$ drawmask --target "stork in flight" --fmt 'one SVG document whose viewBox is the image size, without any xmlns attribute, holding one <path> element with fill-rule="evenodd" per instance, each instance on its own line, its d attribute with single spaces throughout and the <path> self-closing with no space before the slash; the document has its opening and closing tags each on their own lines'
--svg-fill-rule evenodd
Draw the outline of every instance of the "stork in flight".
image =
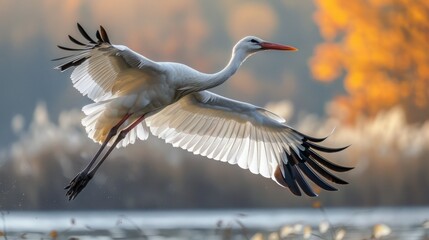
<svg viewBox="0 0 429 240">
<path fill-rule="evenodd" d="M 237 165 L 254 173 L 270 178 L 296 195 L 301 195 L 301 191 L 310 196 L 317 196 L 306 179 L 310 180 L 320 188 L 331 191 L 337 190 L 325 180 L 342 185 L 348 183 L 328 171 L 344 172 L 353 169 L 332 163 L 316 152 L 337 152 L 347 148 L 329 148 L 316 144 L 326 139 L 308 136 L 288 126 L 282 118 L 263 108 L 217 95 L 207 90 L 223 83 L 231 77 L 248 57 L 257 52 L 269 50 L 296 51 L 294 47 L 267 42 L 257 37 L 249 36 L 242 39 L 234 46 L 231 59 L 224 69 L 214 74 L 202 73 L 183 64 L 172 62 L 155 62 L 137 53 L 125 46 L 111 44 L 105 29 L 101 25 L 95 40 L 90 37 L 80 24 L 76 24 L 79 30 L 88 43 L 83 43 L 68 35 L 69 39 L 81 48 L 58 47 L 64 50 L 76 52 L 75 54 L 53 60 L 67 60 L 55 68 L 62 71 L 72 68 L 71 79 L 74 87 L 95 102 L 82 108 L 86 116 L 82 123 L 91 139 L 102 145 L 88 165 L 65 187 L 67 196 L 71 201 L 82 191 L 114 148 L 133 144 L 137 139 L 144 140 L 148 138 L 149 132 L 173 145 L 208 158 Z M 108 149 L 100 160 L 99 156 L 108 145 Z"/>
</svg>

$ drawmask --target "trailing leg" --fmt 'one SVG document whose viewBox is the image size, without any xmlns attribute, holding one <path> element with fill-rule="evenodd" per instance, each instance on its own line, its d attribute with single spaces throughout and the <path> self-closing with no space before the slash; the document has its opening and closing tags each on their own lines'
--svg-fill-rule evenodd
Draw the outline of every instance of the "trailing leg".
<svg viewBox="0 0 429 240">
<path fill-rule="evenodd" d="M 110 147 L 103 157 L 97 164 L 88 174 L 92 177 L 105 160 L 110 154 L 111 152 L 121 140 L 123 140 L 128 133 L 145 119 L 144 118 L 145 115 L 143 115 L 140 117 L 129 126 L 121 131 L 118 135 L 114 143 Z"/>
<path fill-rule="evenodd" d="M 116 135 L 118 130 L 123 123 L 132 115 L 127 113 L 118 123 L 111 128 L 106 138 L 93 158 L 88 165 L 71 180 L 69 184 L 64 189 L 68 190 L 66 193 L 70 200 L 74 199 L 77 195 L 87 184 L 92 178 L 94 174 L 87 174 L 90 172 L 91 168 L 98 158 L 101 153 L 107 145 L 110 140 Z"/>
</svg>

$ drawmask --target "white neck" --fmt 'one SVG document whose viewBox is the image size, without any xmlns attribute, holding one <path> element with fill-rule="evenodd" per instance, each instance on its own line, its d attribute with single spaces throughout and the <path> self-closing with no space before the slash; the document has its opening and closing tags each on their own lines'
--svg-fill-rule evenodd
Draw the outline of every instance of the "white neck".
<svg viewBox="0 0 429 240">
<path fill-rule="evenodd" d="M 198 79 L 194 79 L 194 82 L 190 84 L 193 85 L 191 91 L 200 91 L 212 88 L 217 86 L 223 83 L 231 77 L 238 69 L 248 56 L 249 55 L 242 51 L 234 51 L 229 62 L 225 68 L 218 72 L 213 74 L 201 74 Z"/>
<path fill-rule="evenodd" d="M 247 57 L 247 53 L 246 55 L 243 51 L 239 51 L 233 53 L 230 60 L 226 66 L 220 71 L 216 73 L 212 74 L 208 74 L 208 78 L 204 80 L 205 89 L 213 88 L 214 87 L 219 85 L 223 83 L 231 77 L 236 72 Z"/>
</svg>

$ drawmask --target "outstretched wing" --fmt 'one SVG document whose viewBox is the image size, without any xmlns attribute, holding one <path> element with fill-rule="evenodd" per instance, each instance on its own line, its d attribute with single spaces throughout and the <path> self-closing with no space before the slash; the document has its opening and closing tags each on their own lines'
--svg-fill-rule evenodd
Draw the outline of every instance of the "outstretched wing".
<svg viewBox="0 0 429 240">
<path fill-rule="evenodd" d="M 301 195 L 301 191 L 310 196 L 316 196 L 306 179 L 307 178 L 323 189 L 332 191 L 337 190 L 325 181 L 326 180 L 339 184 L 348 184 L 331 173 L 327 169 L 339 172 L 347 171 L 351 169 L 334 164 L 318 154 L 315 150 L 326 152 L 337 152 L 346 148 L 327 148 L 314 143 L 324 141 L 325 138 L 314 138 L 303 134 L 287 126 L 282 118 L 264 109 L 250 104 L 229 99 L 207 91 L 189 94 L 178 101 L 146 119 L 152 133 L 176 147 L 180 147 L 194 153 L 213 159 L 232 164 L 237 164 L 244 169 L 248 169 L 255 174 L 260 174 L 265 177 L 271 178 L 284 187 L 288 187 L 296 195 Z"/>
<path fill-rule="evenodd" d="M 69 35 L 69 39 L 75 44 L 80 46 L 80 48 L 73 48 L 58 46 L 61 49 L 76 52 L 75 54 L 53 60 L 66 60 L 66 62 L 54 68 L 63 71 L 75 67 L 71 75 L 73 86 L 80 91 L 83 95 L 87 95 L 91 99 L 96 102 L 106 100 L 114 96 L 118 96 L 129 93 L 131 91 L 137 91 L 142 84 L 148 79 L 156 75 L 157 78 L 164 73 L 161 65 L 148 59 L 133 51 L 125 46 L 111 44 L 108 36 L 104 28 L 100 25 L 100 30 L 96 32 L 97 41 L 93 40 L 86 32 L 78 22 L 77 26 L 81 34 L 89 43 L 82 43 Z"/>
</svg>

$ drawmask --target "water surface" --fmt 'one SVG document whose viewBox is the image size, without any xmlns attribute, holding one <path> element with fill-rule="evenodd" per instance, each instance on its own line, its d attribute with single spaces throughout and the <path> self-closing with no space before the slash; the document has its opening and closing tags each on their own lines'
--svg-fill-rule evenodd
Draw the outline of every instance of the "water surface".
<svg viewBox="0 0 429 240">
<path fill-rule="evenodd" d="M 342 229 L 346 231 L 345 239 L 370 239 L 374 224 L 384 224 L 390 227 L 392 231 L 386 239 L 429 239 L 428 229 L 424 227 L 425 221 L 429 220 L 429 206 L 420 208 L 348 208 L 326 209 L 276 209 L 254 210 L 239 209 L 231 210 L 206 210 L 154 211 L 77 211 L 69 212 L 65 211 L 57 212 L 7 212 L 3 211 L 0 220 L 0 233 L 5 234 L 7 239 L 166 239 L 250 239 L 255 233 L 260 232 L 266 237 L 274 231 L 281 235 L 281 230 L 288 226 L 295 229 L 295 233 L 289 235 L 287 239 L 302 239 L 302 234 L 305 227 L 313 229 L 311 239 L 333 239 L 336 232 Z M 318 231 L 320 222 L 328 222 L 332 228 L 323 234 Z"/>
</svg>

